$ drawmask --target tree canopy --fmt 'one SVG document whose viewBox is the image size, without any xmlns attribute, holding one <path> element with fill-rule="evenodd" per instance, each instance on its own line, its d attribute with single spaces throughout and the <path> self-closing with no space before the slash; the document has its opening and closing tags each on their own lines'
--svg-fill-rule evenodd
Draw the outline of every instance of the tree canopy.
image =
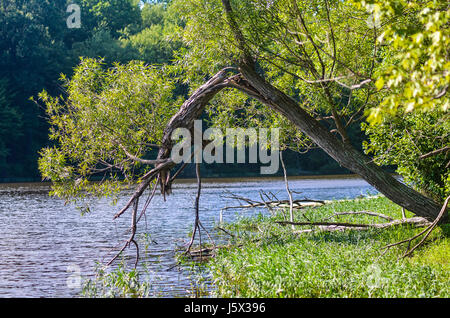
<svg viewBox="0 0 450 318">
<path fill-rule="evenodd" d="M 92 191 L 91 177 L 98 172 L 108 171 L 113 175 L 94 187 L 109 187 L 95 193 L 107 195 L 134 180 L 139 182 L 138 188 L 121 213 L 133 205 L 137 207 L 139 198 L 150 183 L 158 179 L 164 194 L 170 190 L 170 170 L 173 166 L 168 155 L 173 145 L 169 135 L 178 127 L 192 128 L 193 121 L 207 111 L 211 125 L 233 127 L 283 127 L 283 146 L 300 151 L 317 145 L 341 165 L 358 174 L 393 201 L 421 216 L 432 218 L 439 212 L 438 203 L 397 181 L 357 149 L 361 141 L 350 134 L 353 126 L 368 118 L 370 124 L 392 130 L 391 139 L 381 135 L 381 128 L 368 128 L 371 144 L 366 146 L 367 152 L 391 151 L 390 160 L 377 160 L 384 164 L 397 164 L 412 187 L 421 188 L 431 179 L 436 181 L 433 197 L 439 202 L 447 191 L 446 177 L 430 177 L 447 163 L 448 125 L 439 126 L 439 122 L 447 118 L 448 48 L 442 45 L 448 42 L 448 7 L 439 1 L 393 1 L 383 4 L 377 2 L 317 0 L 310 1 L 282 0 L 277 1 L 257 0 L 232 1 L 174 0 L 167 5 L 144 7 L 142 17 L 143 24 L 159 21 L 142 31 L 126 27 L 119 33 L 127 35 L 116 48 L 134 48 L 145 57 L 160 33 L 171 33 L 164 43 L 181 43 L 167 49 L 174 61 L 156 67 L 145 66 L 141 63 L 115 64 L 109 70 L 93 59 L 84 59 L 70 80 L 65 82 L 67 97 L 52 98 L 47 92 L 40 95 L 47 108 L 52 126 L 51 135 L 57 142 L 54 147 L 44 149 L 41 153 L 40 166 L 43 176 L 55 182 L 55 194 L 68 198 L 83 195 L 82 190 Z M 399 115 L 418 110 L 435 111 L 429 118 L 436 134 L 441 134 L 434 142 L 424 141 L 428 146 L 406 154 L 398 141 L 406 139 Z M 391 158 L 422 156 L 436 146 L 444 150 L 431 174 L 411 167 L 411 160 L 396 161 Z M 421 124 L 420 115 L 410 115 L 413 131 L 426 141 L 431 137 L 420 132 L 427 128 Z M 176 96 L 176 85 L 188 85 L 190 91 L 183 104 Z M 146 158 L 157 142 L 160 150 L 156 159 Z M 161 18 L 163 9 L 180 20 Z M 125 178 L 125 183 L 114 177 L 115 169 Z M 114 36 L 117 29 L 100 29 Z M 106 33 L 98 41 L 109 41 Z M 108 12 L 95 7 L 92 12 Z"/>
<path fill-rule="evenodd" d="M 382 45 L 390 47 L 386 51 L 375 86 L 382 91 L 382 100 L 379 105 L 371 110 L 368 120 L 375 123 L 380 122 L 384 114 L 396 115 L 396 113 L 405 114 L 414 110 L 421 111 L 436 110 L 446 112 L 450 106 L 447 94 L 450 78 L 449 70 L 450 66 L 449 57 L 450 35 L 448 27 L 450 15 L 447 1 L 433 0 L 435 1 L 376 1 L 372 3 L 360 2 L 363 6 L 372 13 L 373 18 L 380 24 L 384 21 L 393 21 L 385 25 L 376 41 Z"/>
</svg>

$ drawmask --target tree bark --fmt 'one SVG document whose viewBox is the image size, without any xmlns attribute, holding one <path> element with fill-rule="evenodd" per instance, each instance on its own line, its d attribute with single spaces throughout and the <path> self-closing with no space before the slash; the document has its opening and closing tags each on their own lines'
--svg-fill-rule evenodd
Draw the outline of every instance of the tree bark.
<svg viewBox="0 0 450 318">
<path fill-rule="evenodd" d="M 296 127 L 310 138 L 322 149 L 341 165 L 360 176 L 376 189 L 392 201 L 417 215 L 432 221 L 438 216 L 440 209 L 440 205 L 429 198 L 421 194 L 397 180 L 367 157 L 348 143 L 343 142 L 337 138 L 315 119 L 299 106 L 297 102 L 267 82 L 254 70 L 253 66 L 242 63 L 240 70 L 246 80 L 250 83 L 252 87 L 262 95 L 259 100 L 280 113 L 292 122 Z"/>
<path fill-rule="evenodd" d="M 173 144 L 171 137 L 174 131 L 179 128 L 185 128 L 192 131 L 195 120 L 199 118 L 209 101 L 219 92 L 224 88 L 229 86 L 227 81 L 231 80 L 227 76 L 228 72 L 235 69 L 230 67 L 222 69 L 209 80 L 195 91 L 183 104 L 178 112 L 171 118 L 164 131 L 163 137 L 157 160 L 169 159 L 170 157 Z M 161 191 L 164 196 L 171 193 L 171 186 L 170 169 L 176 164 L 174 164 L 159 172 L 159 177 Z"/>
<path fill-rule="evenodd" d="M 191 129 L 195 119 L 199 118 L 206 105 L 218 92 L 227 87 L 236 88 L 267 105 L 284 116 L 342 166 L 360 176 L 381 193 L 395 203 L 417 215 L 432 221 L 439 215 L 440 205 L 429 198 L 421 194 L 397 180 L 367 157 L 348 143 L 343 142 L 330 132 L 318 121 L 311 116 L 294 100 L 264 80 L 254 69 L 252 65 L 248 66 L 244 62 L 240 68 L 241 73 L 228 78 L 226 69 L 219 72 L 210 80 L 198 89 L 183 105 L 180 110 L 170 121 L 165 131 L 162 147 L 159 152 L 158 159 L 164 159 L 169 158 L 172 145 L 170 138 L 171 133 L 177 128 L 182 127 Z M 170 184 L 168 174 L 164 173 L 160 177 L 163 193 L 170 193 Z"/>
</svg>

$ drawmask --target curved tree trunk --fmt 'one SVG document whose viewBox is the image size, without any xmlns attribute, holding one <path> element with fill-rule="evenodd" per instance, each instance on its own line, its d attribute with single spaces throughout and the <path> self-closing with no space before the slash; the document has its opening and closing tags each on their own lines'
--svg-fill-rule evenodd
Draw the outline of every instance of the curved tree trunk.
<svg viewBox="0 0 450 318">
<path fill-rule="evenodd" d="M 199 118 L 205 107 L 214 96 L 224 88 L 235 88 L 260 101 L 289 119 L 292 123 L 342 166 L 360 176 L 381 193 L 394 202 L 415 214 L 432 221 L 439 215 L 440 205 L 432 200 L 400 182 L 393 177 L 348 143 L 343 142 L 330 132 L 318 121 L 312 117 L 291 98 L 267 82 L 254 70 L 253 66 L 243 63 L 240 68 L 241 73 L 227 78 L 227 69 L 222 70 L 197 90 L 182 106 L 169 122 L 163 138 L 163 145 L 158 155 L 158 159 L 169 159 L 172 146 L 171 135 L 176 128 L 183 127 L 189 129 L 193 127 L 194 120 Z M 171 184 L 168 171 L 175 165 L 166 165 L 167 167 L 160 172 L 161 191 L 165 194 L 170 192 Z"/>
<path fill-rule="evenodd" d="M 342 166 L 359 175 L 376 189 L 397 204 L 414 213 L 415 215 L 424 217 L 432 221 L 438 216 L 441 206 L 432 200 L 400 182 L 394 178 L 371 160 L 348 143 L 344 143 L 337 138 L 315 119 L 312 117 L 291 98 L 267 82 L 260 76 L 256 72 L 252 66 L 242 64 L 241 71 L 245 79 L 263 96 L 259 100 L 279 112 L 287 118 L 300 130 L 304 133 Z"/>
<path fill-rule="evenodd" d="M 245 92 L 251 91 L 249 95 L 257 99 L 283 115 L 341 165 L 360 176 L 384 195 L 394 202 L 417 215 L 430 220 L 435 220 L 439 216 L 440 205 L 430 199 L 398 181 L 353 147 L 348 141 L 344 143 L 337 138 L 316 120 L 312 117 L 291 98 L 266 81 L 256 72 L 255 63 L 248 49 L 246 41 L 234 17 L 234 13 L 229 0 L 222 0 L 224 11 L 230 28 L 233 33 L 239 49 L 241 53 L 240 70 L 247 85 L 237 85 L 237 88 Z"/>
</svg>

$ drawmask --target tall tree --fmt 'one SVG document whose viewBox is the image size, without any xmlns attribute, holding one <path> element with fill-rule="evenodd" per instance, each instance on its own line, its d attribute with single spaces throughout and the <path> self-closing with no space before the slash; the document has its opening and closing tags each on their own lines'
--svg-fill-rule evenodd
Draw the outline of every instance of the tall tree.
<svg viewBox="0 0 450 318">
<path fill-rule="evenodd" d="M 66 0 L 51 1 L 47 0 L 13 1 L 7 0 L 1 2 L 0 11 L 0 78 L 7 80 L 7 86 L 4 92 L 8 98 L 10 107 L 23 120 L 19 131 L 15 130 L 6 131 L 3 136 L 7 142 L 8 155 L 5 159 L 8 169 L 3 170 L 3 177 L 6 173 L 10 177 L 37 177 L 36 164 L 38 150 L 46 143 L 46 132 L 48 125 L 39 117 L 40 111 L 28 99 L 44 87 L 48 88 L 55 87 L 59 72 L 68 72 L 71 67 L 67 67 L 68 55 L 63 42 L 65 19 Z M 13 121 L 18 118 L 10 113 L 11 117 L 4 113 L 0 120 L 4 122 Z"/>
<path fill-rule="evenodd" d="M 341 165 L 359 175 L 390 199 L 417 215 L 431 220 L 438 216 L 440 207 L 438 203 L 397 180 L 354 147 L 348 132 L 349 125 L 368 109 L 379 104 L 381 96 L 375 86 L 377 72 L 387 48 L 376 41 L 388 22 L 370 23 L 372 14 L 350 2 L 323 0 L 305 1 L 289 0 L 269 1 L 265 0 L 217 1 L 190 0 L 173 2 L 171 8 L 186 18 L 183 38 L 188 48 L 181 56 L 174 71 L 181 75 L 181 79 L 191 84 L 192 93 L 174 116 L 154 123 L 162 133 L 158 141 L 160 149 L 156 161 L 143 159 L 146 153 L 144 145 L 131 151 L 120 143 L 120 125 L 114 130 L 117 135 L 109 135 L 110 148 L 105 152 L 98 153 L 97 139 L 92 141 L 74 130 L 74 125 L 56 125 L 56 136 L 63 146 L 44 150 L 40 165 L 43 175 L 59 182 L 55 185 L 55 194 L 68 197 L 75 194 L 73 188 L 80 190 L 88 184 L 89 176 L 100 168 L 124 170 L 124 166 L 113 159 L 119 155 L 131 165 L 157 165 L 153 170 L 149 168 L 137 176 L 140 183 L 135 193 L 117 216 L 132 207 L 135 217 L 140 196 L 154 180 L 159 180 L 163 194 L 170 193 L 171 185 L 170 170 L 174 165 L 170 158 L 173 142 L 171 137 L 175 129 L 182 127 L 192 129 L 194 120 L 200 117 L 208 105 L 215 106 L 215 101 L 225 102 L 216 114 L 231 113 L 236 105 L 243 101 L 249 102 L 248 114 L 257 112 L 259 120 L 254 120 L 255 116 L 247 116 L 246 125 L 282 126 L 290 129 L 305 146 L 312 143 L 320 147 Z M 58 123 L 83 121 L 82 113 L 60 101 L 43 96 Z M 80 98 L 70 101 L 95 113 L 98 98 Z M 83 153 L 94 160 L 87 163 L 79 158 L 69 159 L 79 141 L 83 141 Z M 100 124 L 96 116 L 89 116 L 92 120 L 84 131 L 96 127 L 107 137 L 109 129 Z M 86 69 L 81 68 L 78 76 L 85 74 Z M 207 75 L 211 79 L 202 83 Z M 157 96 L 157 91 L 149 91 Z"/>
</svg>

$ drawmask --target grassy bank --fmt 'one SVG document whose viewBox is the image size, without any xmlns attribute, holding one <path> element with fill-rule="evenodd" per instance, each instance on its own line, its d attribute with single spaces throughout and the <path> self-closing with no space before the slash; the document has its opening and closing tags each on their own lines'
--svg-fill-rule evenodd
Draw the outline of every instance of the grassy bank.
<svg viewBox="0 0 450 318">
<path fill-rule="evenodd" d="M 249 219 L 245 218 L 234 224 L 226 225 L 226 230 L 233 234 L 232 243 L 241 246 L 220 251 L 209 265 L 217 288 L 215 296 L 224 297 L 450 297 L 450 225 L 444 225 L 434 231 L 430 237 L 427 244 L 416 251 L 411 258 L 399 259 L 406 247 L 392 248 L 382 256 L 383 246 L 411 237 L 421 230 L 405 225 L 387 229 L 371 229 L 363 231 L 325 232 L 316 231 L 311 233 L 295 234 L 290 226 L 282 226 L 273 222 L 284 219 L 281 215 Z M 347 201 L 337 201 L 324 206 L 296 211 L 295 221 L 317 221 L 327 219 L 331 221 L 362 223 L 381 223 L 387 221 L 374 216 L 358 215 L 332 216 L 337 212 L 358 211 L 373 211 L 398 219 L 402 217 L 401 208 L 383 197 Z"/>
</svg>

